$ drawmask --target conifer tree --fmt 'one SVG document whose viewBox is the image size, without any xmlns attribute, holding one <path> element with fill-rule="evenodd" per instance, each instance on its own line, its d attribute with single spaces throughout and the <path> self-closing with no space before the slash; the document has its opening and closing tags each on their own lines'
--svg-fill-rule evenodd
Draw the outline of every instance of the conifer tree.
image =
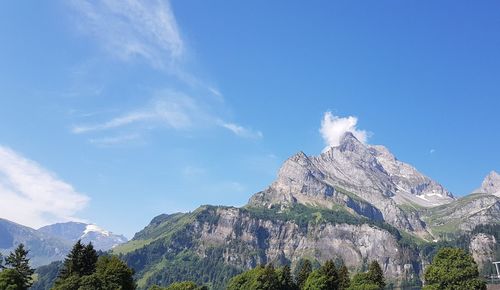
<svg viewBox="0 0 500 290">
<path fill-rule="evenodd" d="M 312 265 L 310 261 L 308 260 L 304 260 L 304 261 L 300 266 L 296 279 L 297 280 L 296 283 L 300 289 L 302 289 L 309 275 L 311 274 L 312 270 Z"/>
<path fill-rule="evenodd" d="M 34 270 L 30 267 L 29 262 L 30 259 L 27 257 L 29 250 L 24 249 L 24 244 L 21 243 L 5 260 L 7 265 L 18 273 L 21 279 L 22 283 L 22 288 L 27 289 L 33 284 L 32 277 Z"/>
<path fill-rule="evenodd" d="M 296 290 L 297 288 L 292 278 L 290 266 L 288 265 L 284 265 L 278 272 L 278 280 L 280 285 L 280 289 L 283 290 Z"/>
<path fill-rule="evenodd" d="M 348 268 L 344 265 L 342 265 L 339 270 L 338 273 L 338 282 L 339 280 L 338 289 L 341 290 L 345 290 L 349 288 L 350 284 L 350 280 Z"/>
<path fill-rule="evenodd" d="M 95 272 L 96 268 L 96 264 L 98 259 L 98 255 L 91 242 L 87 245 L 86 245 L 82 251 L 82 260 L 81 265 L 82 263 L 81 275 L 90 275 Z"/>
<path fill-rule="evenodd" d="M 324 265 L 320 268 L 320 273 L 326 277 L 327 281 L 327 285 L 328 289 L 337 289 L 339 281 L 338 280 L 338 273 L 334 263 L 332 260 L 327 260 Z"/>
<path fill-rule="evenodd" d="M 274 290 L 279 288 L 279 284 L 275 269 L 272 263 L 271 263 L 266 266 L 265 267 L 263 272 L 262 275 L 258 277 L 259 287 L 259 289 Z"/>
<path fill-rule="evenodd" d="M 368 278 L 375 284 L 376 284 L 382 289 L 386 286 L 385 279 L 384 280 L 383 272 L 378 262 L 374 260 L 370 263 L 368 271 Z"/>
<path fill-rule="evenodd" d="M 82 258 L 84 249 L 84 246 L 79 239 L 75 244 L 70 252 L 65 259 L 58 280 L 62 280 L 74 275 L 80 276 L 81 274 L 80 270 L 83 268 Z"/>
</svg>

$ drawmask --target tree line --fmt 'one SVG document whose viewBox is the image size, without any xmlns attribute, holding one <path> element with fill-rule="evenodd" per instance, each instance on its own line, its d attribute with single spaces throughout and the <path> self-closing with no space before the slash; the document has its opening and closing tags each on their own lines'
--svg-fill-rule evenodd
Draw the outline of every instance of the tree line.
<svg viewBox="0 0 500 290">
<path fill-rule="evenodd" d="M 236 276 L 231 279 L 226 290 L 260 289 L 265 290 L 334 290 L 383 289 L 385 286 L 385 279 L 381 267 L 377 261 L 371 261 L 367 272 L 357 273 L 351 279 L 347 267 L 344 265 L 337 267 L 333 261 L 329 260 L 314 271 L 312 267 L 312 263 L 308 260 L 304 260 L 299 265 L 295 275 L 292 275 L 290 268 L 288 265 L 275 269 L 273 265 L 260 266 Z"/>
<path fill-rule="evenodd" d="M 78 241 L 74 246 L 64 261 L 61 269 L 51 290 L 132 290 L 137 289 L 133 276 L 135 272 L 116 256 L 106 255 L 99 255 L 91 243 L 85 245 Z M 5 258 L 5 266 L 3 257 L 0 254 L 0 290 L 27 290 L 33 285 L 34 279 L 34 270 L 30 265 L 28 256 L 29 252 L 22 243 L 17 248 Z"/>
<path fill-rule="evenodd" d="M 231 278 L 227 286 L 226 290 L 377 290 L 384 289 L 386 282 L 381 267 L 377 261 L 370 262 L 367 272 L 360 272 L 351 276 L 348 269 L 345 265 L 338 266 L 330 259 L 314 270 L 310 260 L 302 260 L 296 268 L 293 274 L 289 265 L 276 268 L 272 264 L 262 265 L 242 273 Z M 86 245 L 78 241 L 67 256 L 51 289 L 56 290 L 136 290 L 136 284 L 134 280 L 134 271 L 118 257 L 106 254 L 98 254 L 91 243 Z M 425 283 L 424 290 L 452 290 L 459 289 L 486 290 L 486 282 L 480 278 L 478 268 L 471 255 L 461 248 L 441 248 L 433 259 L 431 264 L 425 269 L 424 277 Z M 22 243 L 4 259 L 0 254 L 0 290 L 27 290 L 33 285 L 34 275 L 34 269 L 30 267 L 28 255 L 29 252 Z M 193 281 L 174 282 L 167 287 L 153 286 L 149 290 L 208 290 L 208 286 L 198 285 Z"/>
</svg>

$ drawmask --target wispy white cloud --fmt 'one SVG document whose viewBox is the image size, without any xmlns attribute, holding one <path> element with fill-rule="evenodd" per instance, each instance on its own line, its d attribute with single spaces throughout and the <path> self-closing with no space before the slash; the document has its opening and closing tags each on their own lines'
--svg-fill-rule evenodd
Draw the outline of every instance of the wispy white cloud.
<svg viewBox="0 0 500 290">
<path fill-rule="evenodd" d="M 224 128 L 230 131 L 236 135 L 240 137 L 254 139 L 259 139 L 263 137 L 263 135 L 261 131 L 257 131 L 250 128 L 247 128 L 237 124 L 220 121 L 219 120 L 219 125 Z"/>
<path fill-rule="evenodd" d="M 340 142 L 342 137 L 346 132 L 350 132 L 361 142 L 366 143 L 369 136 L 369 134 L 367 131 L 358 129 L 357 126 L 358 118 L 353 116 L 343 117 L 335 116 L 329 111 L 324 114 L 319 131 L 324 140 L 326 147 L 324 150 L 327 150 L 328 148 L 338 146 Z"/>
<path fill-rule="evenodd" d="M 126 61 L 136 58 L 142 58 L 155 68 L 167 68 L 173 66 L 182 59 L 185 54 L 185 46 L 174 15 L 168 1 L 152 0 L 105 0 L 99 1 L 75 0 L 70 2 L 77 12 L 78 25 L 81 30 L 95 37 L 106 51 L 113 56 Z"/>
<path fill-rule="evenodd" d="M 142 108 L 136 109 L 101 123 L 87 125 L 77 125 L 72 127 L 72 132 L 76 134 L 85 133 L 95 131 L 101 131 L 119 128 L 139 123 L 156 126 L 164 126 L 176 129 L 185 129 L 193 126 L 194 120 L 201 118 L 206 114 L 195 99 L 181 93 L 169 90 L 159 92 L 147 105 Z"/>
<path fill-rule="evenodd" d="M 432 154 L 434 154 L 436 151 L 437 150 L 433 148 L 431 149 L 430 149 L 429 153 Z"/>
<path fill-rule="evenodd" d="M 182 37 L 169 1 L 153 0 L 104 0 L 100 1 L 82 0 L 75 0 L 70 2 L 77 13 L 77 22 L 81 30 L 91 35 L 111 55 L 123 61 L 142 59 L 150 66 L 160 70 L 159 73 L 166 71 L 176 77 L 183 85 L 187 85 L 189 92 L 198 92 L 186 94 L 186 89 L 177 89 L 160 92 L 160 96 L 154 96 L 148 104 L 129 111 L 104 121 L 97 121 L 93 123 L 79 124 L 70 128 L 73 133 L 78 134 L 132 127 L 139 124 L 151 127 L 163 126 L 177 130 L 184 130 L 198 127 L 217 126 L 227 129 L 237 136 L 244 138 L 259 139 L 263 136 L 262 132 L 248 128 L 232 122 L 218 121 L 224 118 L 217 113 L 224 110 L 211 110 L 212 105 L 225 107 L 224 95 L 215 87 L 206 83 L 195 76 L 187 69 L 184 61 L 187 57 L 186 45 Z M 95 144 L 104 143 L 111 144 L 119 139 L 116 137 L 97 138 L 91 139 L 91 143 Z"/>
<path fill-rule="evenodd" d="M 218 126 L 228 130 L 237 136 L 242 138 L 259 139 L 263 137 L 262 132 L 248 128 L 238 124 L 224 121 L 218 118 L 216 113 L 212 112 L 209 105 L 182 93 L 170 90 L 164 90 L 155 94 L 155 96 L 147 105 L 102 122 L 90 124 L 79 124 L 72 127 L 71 131 L 76 134 L 90 133 L 100 131 L 105 131 L 122 128 L 129 128 L 141 124 L 148 129 L 164 127 L 176 130 L 187 130 L 205 127 Z M 90 142 L 97 145 L 110 145 L 132 140 L 137 139 L 140 134 L 137 130 L 133 133 L 125 134 L 120 137 L 108 137 L 91 139 Z"/>
<path fill-rule="evenodd" d="M 84 208 L 90 199 L 87 196 L 78 192 L 69 184 L 59 179 L 56 175 L 35 162 L 24 157 L 18 153 L 11 149 L 0 145 L 0 217 L 25 225 L 33 227 L 38 227 L 56 222 L 72 220 L 79 220 L 74 217 L 75 213 Z"/>
</svg>

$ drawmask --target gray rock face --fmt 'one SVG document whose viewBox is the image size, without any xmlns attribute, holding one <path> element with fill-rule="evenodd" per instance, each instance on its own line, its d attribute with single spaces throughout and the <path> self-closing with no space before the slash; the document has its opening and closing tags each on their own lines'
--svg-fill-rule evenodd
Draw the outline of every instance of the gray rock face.
<svg viewBox="0 0 500 290">
<path fill-rule="evenodd" d="M 208 248 L 215 246 L 221 246 L 225 247 L 224 256 L 225 262 L 238 267 L 251 268 L 259 264 L 272 262 L 278 264 L 285 262 L 295 263 L 301 258 L 309 258 L 323 262 L 329 259 L 341 258 L 348 267 L 359 270 L 366 261 L 376 260 L 381 264 L 385 275 L 390 278 L 401 278 L 404 266 L 404 252 L 393 235 L 385 230 L 370 225 L 326 224 L 309 225 L 304 228 L 291 221 L 269 220 L 253 218 L 240 209 L 234 208 L 217 208 L 213 214 L 217 217 L 217 223 L 203 222 L 196 222 L 193 228 L 193 236 L 197 236 L 198 246 L 197 251 L 202 257 Z"/>
<path fill-rule="evenodd" d="M 319 156 L 311 157 L 301 152 L 288 159 L 280 169 L 276 180 L 268 189 L 253 196 L 249 203 L 254 206 L 269 206 L 293 203 L 308 204 L 329 207 L 338 204 L 346 206 L 358 214 L 372 218 L 380 218 L 398 228 L 426 235 L 425 227 L 416 212 L 409 213 L 403 212 L 398 205 L 417 205 L 423 207 L 436 206 L 454 201 L 453 195 L 436 182 L 425 176 L 409 165 L 398 160 L 383 146 L 371 146 L 362 144 L 350 133 L 346 133 L 339 146 L 331 148 Z"/>
<path fill-rule="evenodd" d="M 482 193 L 486 193 L 496 195 L 500 197 L 500 174 L 499 174 L 495 171 L 491 171 L 485 178 L 482 183 L 480 188 L 477 189 L 473 192 Z"/>
<path fill-rule="evenodd" d="M 473 236 L 470 241 L 469 250 L 481 270 L 486 264 L 490 264 L 494 261 L 491 259 L 495 256 L 495 252 L 497 244 L 495 237 L 488 234 L 480 233 Z"/>
</svg>

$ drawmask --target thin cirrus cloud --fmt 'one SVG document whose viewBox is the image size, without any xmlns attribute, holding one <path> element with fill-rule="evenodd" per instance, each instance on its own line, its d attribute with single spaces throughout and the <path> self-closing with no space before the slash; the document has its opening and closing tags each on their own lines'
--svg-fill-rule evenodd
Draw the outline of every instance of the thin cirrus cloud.
<svg viewBox="0 0 500 290">
<path fill-rule="evenodd" d="M 72 132 L 76 134 L 86 133 L 96 131 L 101 131 L 124 127 L 142 123 L 157 126 L 166 126 L 175 129 L 185 129 L 191 127 L 195 118 L 201 118 L 204 114 L 196 101 L 192 98 L 181 93 L 166 90 L 158 93 L 148 104 L 141 108 L 133 110 L 111 119 L 100 123 L 87 125 L 77 125 L 72 127 Z"/>
<path fill-rule="evenodd" d="M 254 130 L 249 128 L 246 128 L 240 125 L 233 123 L 229 123 L 221 121 L 218 122 L 218 125 L 230 131 L 236 135 L 240 137 L 254 139 L 259 139 L 263 137 L 263 135 L 261 131 Z"/>
<path fill-rule="evenodd" d="M 140 57 L 153 67 L 162 69 L 172 67 L 185 56 L 185 46 L 180 34 L 174 14 L 168 1 L 150 0 L 141 1 L 137 0 L 109 0 L 97 1 L 76 0 L 69 2 L 78 14 L 77 24 L 81 31 L 89 34 L 97 39 L 102 47 L 111 55 L 119 59 L 127 61 Z"/>
<path fill-rule="evenodd" d="M 53 223 L 74 220 L 79 220 L 73 216 L 86 206 L 89 201 L 89 197 L 76 191 L 71 185 L 59 179 L 56 175 L 35 162 L 24 157 L 20 154 L 9 148 L 0 145 L 0 201 L 0 210 L 3 218 L 28 226 L 36 228 Z"/>
<path fill-rule="evenodd" d="M 202 91 L 201 97 L 184 94 L 174 89 L 160 92 L 161 97 L 153 96 L 147 104 L 105 121 L 73 126 L 71 132 L 78 134 L 132 127 L 138 124 L 145 124 L 148 128 L 161 126 L 179 130 L 184 130 L 196 127 L 216 126 L 228 130 L 238 137 L 253 139 L 260 139 L 263 135 L 260 131 L 254 130 L 232 122 L 221 121 L 221 116 L 210 110 L 210 101 L 217 106 L 225 106 L 224 97 L 219 90 L 199 79 L 185 69 L 183 62 L 187 58 L 186 45 L 182 37 L 174 14 L 168 1 L 152 0 L 129 0 L 125 1 L 111 0 L 95 1 L 81 0 L 71 2 L 74 9 L 77 13 L 77 24 L 80 29 L 91 36 L 112 56 L 123 61 L 130 61 L 134 59 L 142 59 L 150 66 L 160 71 L 167 72 L 197 91 Z M 102 145 L 110 145 L 137 139 L 126 136 L 138 136 L 137 132 L 129 132 L 120 136 L 111 136 L 90 139 L 91 144 Z"/>
<path fill-rule="evenodd" d="M 136 109 L 103 122 L 90 124 L 80 124 L 72 127 L 71 131 L 76 134 L 92 133 L 99 131 L 108 131 L 123 128 L 133 130 L 136 132 L 117 136 L 90 139 L 90 142 L 97 145 L 111 145 L 139 139 L 141 135 L 139 129 L 145 127 L 149 129 L 162 127 L 180 131 L 184 131 L 205 126 L 217 126 L 226 129 L 239 137 L 253 139 L 258 139 L 263 137 L 262 132 L 247 128 L 238 124 L 224 121 L 217 118 L 215 114 L 211 112 L 208 105 L 199 103 L 199 101 L 184 94 L 170 90 L 164 90 L 156 94 L 152 101 L 142 108 Z M 137 125 L 144 125 L 141 127 L 137 129 Z"/>
<path fill-rule="evenodd" d="M 364 130 L 357 129 L 358 118 L 354 116 L 343 117 L 335 116 L 329 111 L 324 113 L 324 114 L 319 131 L 324 140 L 326 146 L 324 149 L 324 151 L 329 149 L 330 147 L 334 147 L 340 144 L 341 139 L 346 132 L 351 132 L 361 143 L 366 143 L 370 133 Z"/>
</svg>

